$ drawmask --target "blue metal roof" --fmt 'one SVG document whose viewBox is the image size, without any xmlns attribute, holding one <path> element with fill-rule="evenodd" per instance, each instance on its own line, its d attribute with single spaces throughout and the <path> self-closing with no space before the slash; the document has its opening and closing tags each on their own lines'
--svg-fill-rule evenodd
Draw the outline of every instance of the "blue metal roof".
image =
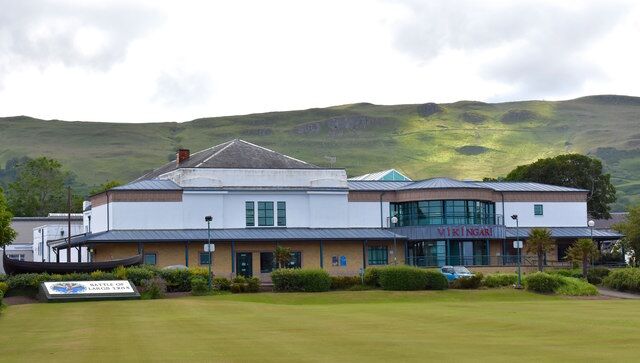
<svg viewBox="0 0 640 363">
<path fill-rule="evenodd" d="M 367 239 L 376 240 L 390 240 L 394 238 L 394 233 L 386 229 L 374 228 L 244 228 L 240 229 L 211 229 L 211 241 L 272 241 L 295 240 L 363 240 Z M 161 242 L 206 241 L 208 237 L 206 229 L 185 229 L 183 230 L 113 230 L 84 235 L 72 238 L 72 246 L 89 243 L 126 242 Z M 405 239 L 401 236 L 395 235 L 396 239 Z"/>
<path fill-rule="evenodd" d="M 552 238 L 591 238 L 591 229 L 588 227 L 547 227 L 551 232 Z M 593 229 L 593 239 L 605 240 L 608 239 L 612 240 L 619 239 L 623 236 L 622 235 L 614 231 L 607 229 Z M 533 227 L 519 227 L 517 230 L 519 238 L 527 239 L 526 238 Z M 516 227 L 508 227 L 506 230 L 506 238 L 516 238 Z"/>
<path fill-rule="evenodd" d="M 348 186 L 350 190 L 359 191 L 385 191 L 423 189 L 453 189 L 457 188 L 486 189 L 502 192 L 587 192 L 587 190 L 532 182 L 487 182 L 461 181 L 449 178 L 434 178 L 418 181 L 368 181 L 348 180 Z"/>
</svg>

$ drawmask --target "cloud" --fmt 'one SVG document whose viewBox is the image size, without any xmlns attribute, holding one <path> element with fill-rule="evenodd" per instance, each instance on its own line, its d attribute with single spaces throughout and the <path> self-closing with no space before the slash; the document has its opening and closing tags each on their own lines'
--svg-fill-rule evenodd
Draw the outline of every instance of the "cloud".
<svg viewBox="0 0 640 363">
<path fill-rule="evenodd" d="M 156 92 L 152 99 L 153 101 L 160 102 L 168 106 L 174 106 L 181 107 L 193 105 L 201 105 L 208 101 L 212 91 L 212 82 L 208 74 L 204 72 L 192 72 L 188 73 L 178 72 L 172 74 L 164 73 L 157 79 Z"/>
<path fill-rule="evenodd" d="M 588 81 L 603 76 L 601 70 L 583 54 L 591 44 L 610 32 L 628 12 L 630 4 L 614 2 L 494 2 L 481 2 L 469 0 L 446 0 L 425 2 L 409 0 L 401 2 L 409 15 L 396 24 L 394 38 L 395 47 L 426 65 L 446 52 L 453 51 L 463 52 L 477 63 L 479 75 L 489 81 L 496 81 L 509 85 L 508 94 L 497 95 L 497 98 L 528 98 L 544 96 L 550 97 L 578 90 Z"/>
<path fill-rule="evenodd" d="M 107 3 L 85 2 L 72 5 L 68 2 L 25 0 L 16 1 L 8 0 L 0 0 L 0 70 L 26 66 L 36 66 L 42 69 L 51 65 L 60 64 L 69 67 L 80 67 L 94 70 L 103 71 L 124 60 L 131 43 L 156 26 L 162 21 L 162 16 L 154 10 L 124 2 L 111 2 Z"/>
</svg>

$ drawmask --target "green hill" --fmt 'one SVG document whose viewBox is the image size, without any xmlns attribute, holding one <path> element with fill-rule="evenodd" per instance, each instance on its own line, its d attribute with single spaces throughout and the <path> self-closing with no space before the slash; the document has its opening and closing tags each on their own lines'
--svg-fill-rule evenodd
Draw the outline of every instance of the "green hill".
<svg viewBox="0 0 640 363">
<path fill-rule="evenodd" d="M 350 176 L 393 167 L 398 168 L 413 178 L 448 176 L 464 179 L 477 179 L 504 175 L 517 165 L 532 162 L 539 158 L 570 152 L 592 154 L 603 160 L 619 191 L 617 210 L 633 201 L 640 201 L 640 97 L 601 95 L 556 102 L 534 101 L 491 103 L 464 101 L 448 104 L 375 105 L 363 103 L 305 110 L 197 119 L 189 122 L 136 124 L 41 120 L 24 116 L 0 118 L 0 166 L 12 157 L 45 155 L 58 159 L 77 174 L 85 184 L 94 185 L 112 179 L 128 181 L 168 161 L 181 146 L 196 151 L 233 138 L 241 138 L 317 164 L 346 168 Z"/>
</svg>

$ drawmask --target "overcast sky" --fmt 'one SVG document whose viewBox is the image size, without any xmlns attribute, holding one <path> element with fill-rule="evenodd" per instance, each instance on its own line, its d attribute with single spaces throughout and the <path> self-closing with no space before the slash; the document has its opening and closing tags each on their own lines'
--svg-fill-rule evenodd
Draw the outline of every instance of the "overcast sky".
<svg viewBox="0 0 640 363">
<path fill-rule="evenodd" d="M 359 102 L 380 104 L 450 102 L 464 99 L 494 102 L 527 99 L 566 99 L 584 95 L 610 93 L 640 96 L 640 6 L 630 1 L 529 1 L 419 0 L 219 1 L 64 1 L 0 0 L 0 116 L 25 115 L 48 119 L 130 122 L 185 121 L 201 117 L 320 107 Z"/>
</svg>

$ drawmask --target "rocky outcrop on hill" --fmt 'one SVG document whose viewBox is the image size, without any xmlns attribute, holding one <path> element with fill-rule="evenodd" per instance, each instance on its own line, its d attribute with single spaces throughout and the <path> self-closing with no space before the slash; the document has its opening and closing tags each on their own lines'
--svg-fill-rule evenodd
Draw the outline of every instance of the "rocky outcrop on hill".
<svg viewBox="0 0 640 363">
<path fill-rule="evenodd" d="M 483 122 L 488 118 L 484 115 L 476 112 L 471 111 L 467 111 L 463 113 L 462 113 L 460 117 L 462 121 L 463 121 L 475 124 L 479 124 Z"/>
<path fill-rule="evenodd" d="M 518 123 L 530 121 L 539 118 L 539 115 L 535 112 L 528 110 L 510 110 L 502 116 L 500 120 L 504 123 Z"/>
<path fill-rule="evenodd" d="M 435 103 L 426 103 L 417 106 L 417 114 L 423 117 L 428 117 L 434 114 L 442 112 L 443 110 L 440 106 Z"/>
</svg>

